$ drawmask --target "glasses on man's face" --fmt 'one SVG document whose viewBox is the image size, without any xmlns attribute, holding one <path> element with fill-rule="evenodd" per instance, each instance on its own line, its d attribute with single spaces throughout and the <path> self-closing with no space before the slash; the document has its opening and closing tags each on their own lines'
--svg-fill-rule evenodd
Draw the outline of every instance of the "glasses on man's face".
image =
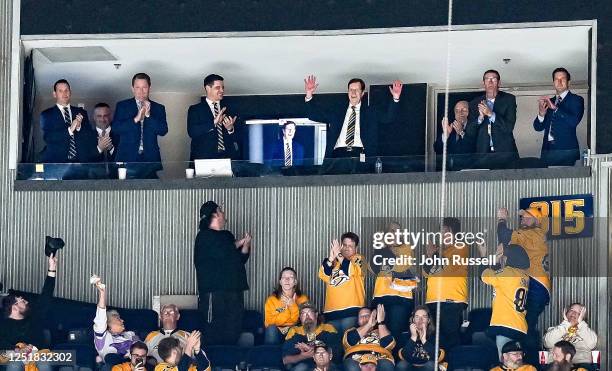
<svg viewBox="0 0 612 371">
<path fill-rule="evenodd" d="M 133 358 L 145 358 L 147 355 L 147 353 L 141 354 L 136 353 L 132 353 L 130 356 Z"/>
<path fill-rule="evenodd" d="M 163 316 L 171 316 L 175 314 L 176 312 L 173 310 L 164 310 L 162 313 Z"/>
<path fill-rule="evenodd" d="M 496 77 L 487 77 L 483 79 L 486 81 L 497 82 L 498 80 L 498 78 Z"/>
</svg>

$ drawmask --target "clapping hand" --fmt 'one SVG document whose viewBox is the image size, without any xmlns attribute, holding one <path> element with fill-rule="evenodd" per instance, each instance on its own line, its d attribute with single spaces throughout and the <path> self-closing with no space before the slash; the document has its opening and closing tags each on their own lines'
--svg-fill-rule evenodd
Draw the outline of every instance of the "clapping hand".
<svg viewBox="0 0 612 371">
<path fill-rule="evenodd" d="M 215 117 L 213 122 L 214 122 L 215 125 L 218 125 L 224 121 L 226 115 L 225 114 L 227 107 L 222 107 L 217 116 Z"/>
<path fill-rule="evenodd" d="M 486 103 L 487 102 L 483 100 L 478 104 L 479 116 L 479 117 L 484 118 L 484 116 L 487 116 L 488 117 L 492 115 L 492 111 L 491 110 Z"/>
<path fill-rule="evenodd" d="M 304 80 L 305 86 L 305 90 L 306 98 L 308 99 L 312 98 L 312 97 L 319 85 L 316 80 L 316 76 L 312 75 L 308 75 Z"/>
<path fill-rule="evenodd" d="M 382 304 L 378 304 L 377 306 L 376 315 L 376 320 L 379 324 L 385 320 L 385 312 L 384 307 Z"/>
<path fill-rule="evenodd" d="M 449 138 L 447 137 L 452 133 L 453 129 L 453 125 L 449 124 L 447 116 L 442 119 L 442 126 L 445 138 Z"/>
<path fill-rule="evenodd" d="M 80 130 L 82 121 L 84 117 L 83 116 L 80 112 L 79 114 L 77 114 L 75 118 L 72 122 L 70 128 L 70 130 L 71 132 L 78 131 Z"/>
<path fill-rule="evenodd" d="M 222 120 L 223 125 L 226 129 L 229 132 L 233 132 L 235 123 L 237 118 L 237 116 L 225 116 L 224 114 L 223 122 Z"/>
</svg>

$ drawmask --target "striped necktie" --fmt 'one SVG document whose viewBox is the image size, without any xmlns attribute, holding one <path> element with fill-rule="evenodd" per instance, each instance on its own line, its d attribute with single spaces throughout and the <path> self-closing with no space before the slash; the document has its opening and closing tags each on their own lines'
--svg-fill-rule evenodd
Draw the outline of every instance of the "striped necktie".
<svg viewBox="0 0 612 371">
<path fill-rule="evenodd" d="M 347 147 L 351 147 L 354 145 L 355 135 L 356 113 L 355 106 L 351 106 L 351 110 L 352 110 L 350 115 L 347 127 L 346 138 L 346 143 Z"/>
<path fill-rule="evenodd" d="M 69 139 L 68 160 L 73 160 L 76 158 L 77 154 L 76 143 L 74 133 L 71 136 L 70 134 Z M 69 128 L 71 125 L 71 120 L 70 113 L 68 109 L 68 106 L 64 106 L 63 109 L 63 114 L 65 123 Z"/>
<path fill-rule="evenodd" d="M 140 139 L 138 151 L 138 154 L 141 155 L 144 153 L 144 115 L 140 122 Z M 142 106 L 143 102 L 136 99 L 138 112 L 142 109 Z"/>
<path fill-rule="evenodd" d="M 217 138 L 217 151 L 220 152 L 224 152 L 225 150 L 224 140 L 223 136 L 222 123 L 220 122 L 216 124 Z M 214 120 L 218 117 L 220 110 L 219 112 L 219 107 L 218 102 L 213 102 L 214 116 Z"/>
<path fill-rule="evenodd" d="M 292 166 L 292 153 L 291 148 L 289 144 L 289 142 L 286 143 L 285 152 L 285 166 Z"/>
</svg>

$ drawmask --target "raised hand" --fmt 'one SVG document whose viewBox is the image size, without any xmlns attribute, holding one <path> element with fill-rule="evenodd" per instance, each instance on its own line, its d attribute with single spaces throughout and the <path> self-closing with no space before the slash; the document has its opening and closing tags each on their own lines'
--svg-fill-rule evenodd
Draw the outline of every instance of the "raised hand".
<svg viewBox="0 0 612 371">
<path fill-rule="evenodd" d="M 577 324 L 581 323 L 583 321 L 586 314 L 586 306 L 581 306 L 580 314 L 579 315 L 577 320 Z"/>
<path fill-rule="evenodd" d="M 449 124 L 447 116 L 442 119 L 442 123 L 441 123 L 445 137 L 446 138 L 452 133 L 453 127 L 453 126 Z"/>
<path fill-rule="evenodd" d="M 335 239 L 331 242 L 330 246 L 329 261 L 334 261 L 339 255 L 341 250 L 341 246 L 339 241 L 337 240 L 339 239 Z"/>
<path fill-rule="evenodd" d="M 546 97 L 543 96 L 538 99 L 538 107 L 539 115 L 544 117 L 548 108 L 548 104 L 547 97 Z"/>
<path fill-rule="evenodd" d="M 83 118 L 83 115 L 80 113 L 76 115 L 76 116 L 72 122 L 70 128 L 70 129 L 72 132 L 81 130 L 80 129 Z"/>
<path fill-rule="evenodd" d="M 368 327 L 371 328 L 375 327 L 375 326 L 377 322 L 378 311 L 375 309 L 371 312 L 368 322 Z"/>
<path fill-rule="evenodd" d="M 557 107 L 552 101 L 550 98 L 551 97 L 546 97 L 546 100 L 549 108 L 556 111 Z"/>
<path fill-rule="evenodd" d="M 112 141 L 110 137 L 111 136 L 106 135 L 98 137 L 97 146 L 101 151 L 105 151 L 106 150 L 112 145 Z"/>
<path fill-rule="evenodd" d="M 411 338 L 415 343 L 418 337 L 418 333 L 417 326 L 415 323 L 411 323 L 409 329 L 410 327 Z"/>
<path fill-rule="evenodd" d="M 485 257 L 487 254 L 487 247 L 485 242 L 484 241 L 482 242 L 478 242 L 476 243 L 477 247 L 480 257 Z"/>
<path fill-rule="evenodd" d="M 395 100 L 399 100 L 402 92 L 403 83 L 399 80 L 395 80 L 389 88 L 389 90 Z"/>
<path fill-rule="evenodd" d="M 308 75 L 304 80 L 305 86 L 305 90 L 306 98 L 308 99 L 312 98 L 312 97 L 319 85 L 316 80 L 316 76 L 312 75 Z"/>
<path fill-rule="evenodd" d="M 478 106 L 480 115 L 482 116 L 486 116 L 488 117 L 492 115 L 492 111 L 491 110 L 486 103 L 487 102 L 483 100 Z"/>
<path fill-rule="evenodd" d="M 232 132 L 234 129 L 234 125 L 236 121 L 237 117 L 238 116 L 225 116 L 223 119 L 223 124 L 225 128 L 226 128 L 228 132 Z"/>
<path fill-rule="evenodd" d="M 384 306 L 381 304 L 379 304 L 378 303 L 376 313 L 377 311 L 376 321 L 379 323 L 384 321 L 385 319 L 385 313 Z"/>
<path fill-rule="evenodd" d="M 143 102 L 144 114 L 146 118 L 150 117 L 150 111 L 151 105 L 150 101 L 146 100 Z"/>
<path fill-rule="evenodd" d="M 463 125 L 461 125 L 458 121 L 454 120 L 452 124 L 452 128 L 455 130 L 458 135 L 463 135 L 464 130 Z"/>
<path fill-rule="evenodd" d="M 138 111 L 136 116 L 134 117 L 134 121 L 137 125 L 138 124 L 142 121 L 143 121 L 146 115 L 146 109 L 143 105 Z"/>
<path fill-rule="evenodd" d="M 436 245 L 429 243 L 426 247 L 426 255 L 427 257 L 431 257 L 435 254 L 434 253 L 438 251 L 438 247 Z"/>
<path fill-rule="evenodd" d="M 57 258 L 56 254 L 51 254 L 48 258 L 48 270 L 51 271 L 56 271 L 57 269 Z"/>
<path fill-rule="evenodd" d="M 227 107 L 223 107 L 219 112 L 219 113 L 214 119 L 214 124 L 217 125 L 223 122 L 225 118 L 225 112 Z"/>
</svg>

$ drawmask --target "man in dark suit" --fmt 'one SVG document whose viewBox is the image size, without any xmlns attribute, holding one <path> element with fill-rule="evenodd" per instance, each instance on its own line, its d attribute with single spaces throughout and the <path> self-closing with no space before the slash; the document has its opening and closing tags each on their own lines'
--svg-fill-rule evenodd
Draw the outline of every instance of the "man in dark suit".
<svg viewBox="0 0 612 371">
<path fill-rule="evenodd" d="M 91 153 L 89 149 L 95 138 L 89 123 L 87 113 L 84 109 L 70 105 L 71 89 L 68 81 L 62 79 L 55 82 L 54 87 L 53 96 L 56 100 L 56 104 L 52 107 L 47 109 L 41 113 L 40 122 L 46 144 L 43 154 L 43 162 L 48 163 L 83 163 L 91 161 Z"/>
<path fill-rule="evenodd" d="M 117 178 L 117 165 L 114 163 L 116 158 L 117 149 L 120 139 L 118 134 L 112 130 L 111 122 L 112 122 L 111 110 L 109 104 L 101 102 L 94 107 L 93 119 L 96 132 L 97 140 L 92 147 L 92 157 L 95 162 L 101 163 L 92 168 L 91 176 L 95 178 Z"/>
<path fill-rule="evenodd" d="M 469 166 L 473 160 L 472 155 L 474 151 L 474 138 L 466 135 L 469 111 L 469 103 L 463 100 L 456 103 L 454 107 L 454 121 L 450 124 L 445 116 L 442 121 L 442 129 L 438 136 L 434 146 L 435 152 L 439 155 L 443 154 L 444 140 L 447 144 L 448 170 L 460 170 Z"/>
<path fill-rule="evenodd" d="M 382 123 L 390 123 L 395 119 L 399 110 L 399 100 L 403 86 L 400 80 L 395 80 L 389 90 L 393 98 L 389 105 L 385 115 L 377 115 L 374 110 L 362 103 L 362 99 L 365 93 L 365 82 L 357 78 L 351 79 L 348 83 L 348 101 L 346 106 L 339 106 L 329 110 L 325 110 L 320 107 L 314 98 L 314 94 L 318 86 L 315 76 L 309 76 L 304 80 L 305 86 L 307 114 L 309 119 L 327 124 L 327 135 L 326 158 L 359 158 L 364 162 L 366 158 L 376 157 L 378 153 L 378 143 L 377 124 Z"/>
<path fill-rule="evenodd" d="M 477 97 L 470 102 L 470 123 L 466 135 L 475 138 L 475 150 L 479 159 L 473 167 L 492 168 L 513 168 L 518 160 L 518 152 L 513 134 L 516 118 L 516 100 L 514 95 L 500 91 L 499 90 L 501 80 L 498 72 L 494 70 L 487 70 L 483 76 L 484 95 Z"/>
<path fill-rule="evenodd" d="M 202 97 L 200 103 L 190 106 L 188 112 L 187 128 L 188 134 L 191 138 L 191 160 L 202 159 L 230 158 L 234 160 L 240 159 L 240 154 L 237 136 L 235 129 L 235 125 L 237 117 L 226 114 L 227 107 L 221 103 L 224 96 L 224 80 L 222 76 L 214 74 L 210 74 L 204 80 L 204 89 L 205 97 Z"/>
<path fill-rule="evenodd" d="M 164 106 L 149 99 L 149 92 L 151 84 L 151 78 L 146 73 L 136 73 L 132 79 L 132 91 L 135 97 L 118 102 L 115 111 L 115 115 L 112 126 L 114 131 L 120 136 L 121 140 L 117 148 L 116 161 L 136 164 L 128 167 L 127 175 L 131 178 L 157 178 L 156 172 L 162 169 L 161 158 L 158 142 L 158 136 L 164 136 L 168 131 L 168 125 L 166 119 L 166 112 Z"/>
<path fill-rule="evenodd" d="M 536 131 L 544 131 L 544 135 L 541 152 L 541 160 L 548 166 L 573 166 L 576 160 L 580 158 L 576 129 L 581 121 L 584 111 L 584 98 L 569 91 L 570 73 L 564 68 L 556 68 L 552 74 L 553 82 L 556 93 L 553 97 L 544 96 L 539 99 L 539 109 L 538 116 L 534 119 L 533 126 Z"/>
<path fill-rule="evenodd" d="M 282 127 L 282 133 L 283 135 L 282 140 L 276 141 L 272 154 L 272 162 L 273 166 L 283 166 L 285 167 L 300 166 L 304 165 L 304 151 L 303 146 L 294 139 L 296 131 L 296 124 L 292 121 L 286 121 Z"/>
</svg>

